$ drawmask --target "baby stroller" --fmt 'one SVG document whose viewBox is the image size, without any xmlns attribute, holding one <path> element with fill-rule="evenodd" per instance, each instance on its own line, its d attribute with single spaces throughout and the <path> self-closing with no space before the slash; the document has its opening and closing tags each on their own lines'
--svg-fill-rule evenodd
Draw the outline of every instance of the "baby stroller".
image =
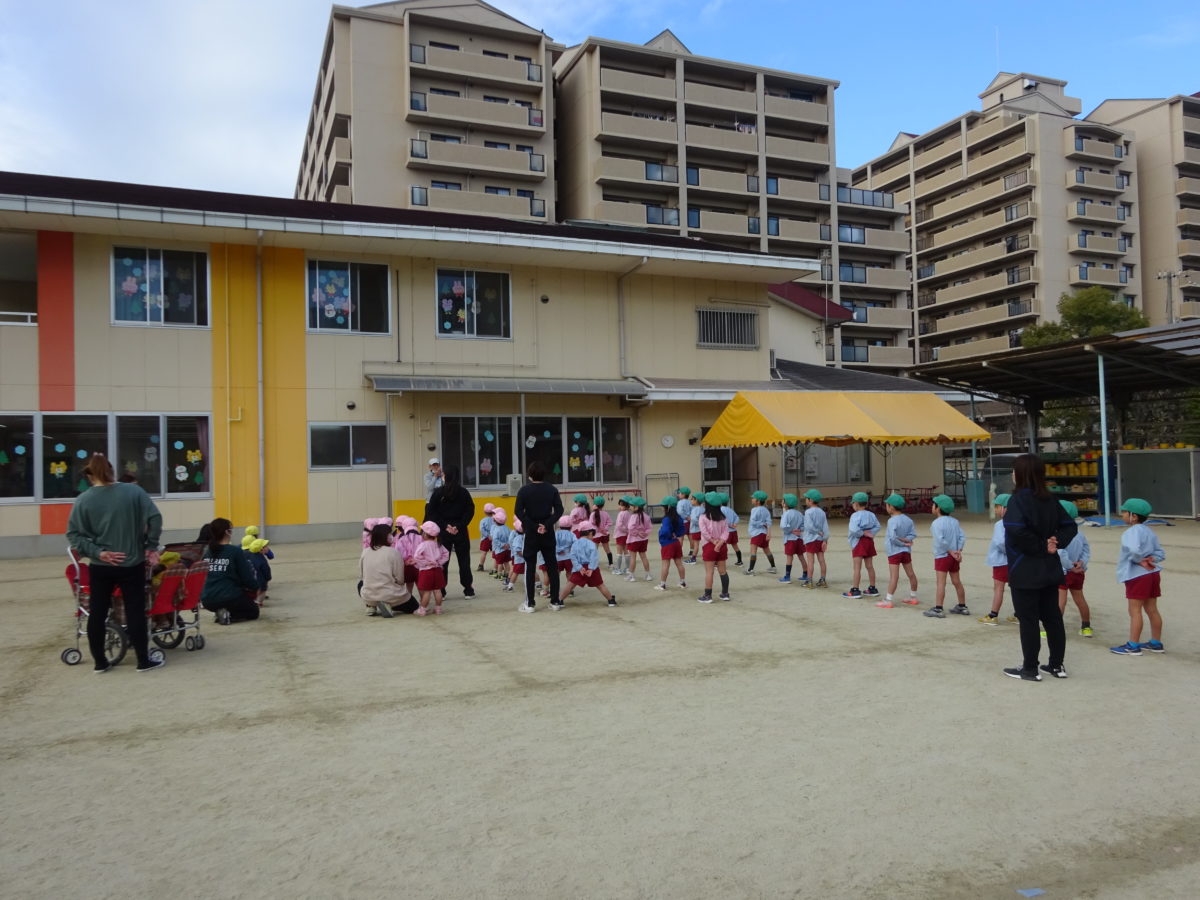
<svg viewBox="0 0 1200 900">
<path fill-rule="evenodd" d="M 75 624 L 75 645 L 62 650 L 60 660 L 67 665 L 77 665 L 83 660 L 83 653 L 80 648 L 81 640 L 86 638 L 88 617 L 90 613 L 90 576 L 88 567 L 82 564 L 78 555 L 72 548 L 68 547 L 69 563 L 65 570 L 66 577 L 71 587 L 75 606 L 74 614 Z M 123 627 L 128 613 L 124 599 L 119 592 L 115 592 L 113 598 L 105 633 L 105 656 L 110 666 L 120 664 L 129 649 L 130 641 Z M 149 652 L 151 660 L 157 661 L 163 658 L 163 649 L 152 647 Z"/>
<path fill-rule="evenodd" d="M 200 634 L 199 603 L 209 568 L 208 560 L 201 560 L 188 567 L 180 563 L 173 564 L 163 571 L 159 584 L 151 587 L 150 604 L 147 614 L 150 618 L 149 633 L 151 640 L 162 649 L 174 649 L 182 643 L 187 651 L 200 650 L 205 646 L 205 638 Z"/>
</svg>

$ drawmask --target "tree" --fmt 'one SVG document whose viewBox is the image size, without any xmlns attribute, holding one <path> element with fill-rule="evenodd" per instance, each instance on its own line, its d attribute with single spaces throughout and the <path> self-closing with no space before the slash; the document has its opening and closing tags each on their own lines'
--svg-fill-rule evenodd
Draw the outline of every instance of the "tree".
<svg viewBox="0 0 1200 900">
<path fill-rule="evenodd" d="M 1022 347 L 1041 347 L 1078 338 L 1091 337 L 1146 327 L 1149 323 L 1141 312 L 1116 300 L 1114 293 L 1103 287 L 1093 286 L 1068 294 L 1062 294 L 1057 306 L 1061 321 L 1041 323 L 1025 328 L 1022 334 Z"/>
</svg>

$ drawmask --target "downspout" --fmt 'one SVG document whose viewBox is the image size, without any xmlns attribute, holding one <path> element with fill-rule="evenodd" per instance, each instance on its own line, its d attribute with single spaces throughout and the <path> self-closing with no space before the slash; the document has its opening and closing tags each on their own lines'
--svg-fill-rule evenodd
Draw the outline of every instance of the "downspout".
<svg viewBox="0 0 1200 900">
<path fill-rule="evenodd" d="M 392 406 L 395 393 L 385 393 L 385 431 L 387 444 L 386 461 L 387 465 L 386 478 L 387 508 L 389 517 L 394 514 L 393 486 L 393 456 L 392 447 L 393 443 Z"/>
<path fill-rule="evenodd" d="M 256 279 L 257 377 L 258 476 L 259 486 L 259 526 L 264 534 L 267 527 L 266 516 L 265 449 L 264 396 L 264 341 L 262 249 L 263 231 L 259 229 L 256 236 Z"/>
<path fill-rule="evenodd" d="M 620 275 L 617 280 L 617 294 L 619 345 L 619 361 L 620 377 L 625 378 L 632 377 L 627 368 L 625 305 L 625 280 L 647 264 L 649 257 L 643 256 L 640 261 Z"/>
</svg>

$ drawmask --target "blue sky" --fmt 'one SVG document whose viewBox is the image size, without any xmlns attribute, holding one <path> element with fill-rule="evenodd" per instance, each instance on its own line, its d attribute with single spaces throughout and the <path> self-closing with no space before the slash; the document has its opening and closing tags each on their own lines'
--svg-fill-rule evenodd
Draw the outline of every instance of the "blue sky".
<svg viewBox="0 0 1200 900">
<path fill-rule="evenodd" d="M 0 169 L 286 196 L 291 195 L 330 4 L 324 0 L 0 0 Z M 922 131 L 978 106 L 977 95 L 1000 68 L 1065 79 L 1086 113 L 1107 97 L 1158 97 L 1200 91 L 1200 5 L 1174 2 L 1015 2 L 1002 6 L 969 2 L 806 4 L 783 0 L 592 0 L 585 6 L 560 0 L 499 0 L 495 5 L 566 44 L 590 35 L 641 43 L 668 27 L 695 53 L 837 79 L 838 163 L 852 167 L 884 151 L 899 130 Z"/>
</svg>

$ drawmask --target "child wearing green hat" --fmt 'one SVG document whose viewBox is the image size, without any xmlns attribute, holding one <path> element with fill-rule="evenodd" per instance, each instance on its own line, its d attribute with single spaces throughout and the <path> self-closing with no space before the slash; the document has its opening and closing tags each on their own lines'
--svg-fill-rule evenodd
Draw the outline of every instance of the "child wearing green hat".
<svg viewBox="0 0 1200 900">
<path fill-rule="evenodd" d="M 1090 609 L 1083 592 L 1083 588 L 1087 566 L 1090 560 L 1090 545 L 1082 528 L 1065 548 L 1059 548 L 1058 554 L 1063 565 L 1065 581 L 1059 588 L 1059 603 L 1060 611 L 1065 613 L 1068 598 L 1068 594 L 1075 604 L 1081 618 L 1080 635 L 1091 638 L 1094 634 L 1090 624 Z M 1080 517 L 1077 506 L 1070 501 L 1060 500 L 1060 504 L 1071 519 L 1076 520 Z"/>
<path fill-rule="evenodd" d="M 627 542 L 628 532 L 628 521 L 631 514 L 631 505 L 629 496 L 623 496 L 617 500 L 619 511 L 611 533 L 616 546 L 616 561 L 611 570 L 614 575 L 626 574 L 628 567 Z"/>
<path fill-rule="evenodd" d="M 969 610 L 965 603 L 965 591 L 959 571 L 965 542 L 965 535 L 958 521 L 951 515 L 955 508 L 954 501 L 947 495 L 941 494 L 933 497 L 934 519 L 930 527 L 936 579 L 935 605 L 924 612 L 924 616 L 944 619 L 946 614 L 943 607 L 948 577 L 957 592 L 958 604 L 949 611 L 954 614 L 969 615 Z"/>
<path fill-rule="evenodd" d="M 743 566 L 743 559 L 739 544 L 739 538 L 737 528 L 740 518 L 736 512 L 730 505 L 730 499 L 728 494 L 721 492 L 721 511 L 725 518 L 727 529 L 727 546 L 733 550 L 736 555 L 735 566 Z"/>
<path fill-rule="evenodd" d="M 798 510 L 799 500 L 795 494 L 787 493 L 782 498 L 786 508 L 780 519 L 780 529 L 784 541 L 785 563 L 785 575 L 779 579 L 780 583 L 791 583 L 791 574 L 793 566 L 793 558 L 798 556 L 801 561 L 802 572 L 801 581 L 808 580 L 808 573 L 804 566 L 802 527 L 803 527 L 803 514 Z"/>
<path fill-rule="evenodd" d="M 712 590 L 715 570 L 720 575 L 721 587 L 720 600 L 729 601 L 729 580 L 726 568 L 727 554 L 727 537 L 728 531 L 721 508 L 721 495 L 716 492 L 708 492 L 704 497 L 704 510 L 699 521 L 702 538 L 702 556 L 705 566 L 705 592 L 697 598 L 700 603 L 712 603 Z"/>
<path fill-rule="evenodd" d="M 573 527 L 576 523 L 590 519 L 591 511 L 587 495 L 582 493 L 573 496 L 574 506 L 570 514 Z"/>
<path fill-rule="evenodd" d="M 626 545 L 630 561 L 626 578 L 631 582 L 636 580 L 637 563 L 640 558 L 645 574 L 645 580 L 652 581 L 646 552 L 651 528 L 651 519 L 645 514 L 646 498 L 639 496 L 630 498 L 632 510 L 627 523 L 627 541 Z"/>
<path fill-rule="evenodd" d="M 800 581 L 805 588 L 827 588 L 825 553 L 830 535 L 827 517 L 820 503 L 824 497 L 816 488 L 807 490 L 804 496 L 806 506 L 802 528 L 805 556 L 805 567 L 808 577 Z M 816 565 L 819 565 L 820 577 L 815 583 L 812 579 L 816 574 Z"/>
<path fill-rule="evenodd" d="M 1161 594 L 1161 564 L 1165 559 L 1165 554 L 1156 536 L 1145 523 L 1152 511 L 1151 505 L 1143 499 L 1131 498 L 1123 503 L 1120 508 L 1122 519 L 1129 526 L 1122 535 L 1116 577 L 1125 587 L 1130 619 L 1130 640 L 1126 643 L 1110 649 L 1114 654 L 1132 656 L 1142 655 L 1143 650 L 1159 653 L 1165 652 L 1162 640 L 1162 620 L 1156 605 Z M 1143 625 L 1143 611 L 1150 622 L 1151 641 L 1140 643 Z"/>
<path fill-rule="evenodd" d="M 907 605 L 918 605 L 919 601 L 917 595 L 918 581 L 912 564 L 911 551 L 917 535 L 913 521 L 902 511 L 906 505 L 906 499 L 897 493 L 893 493 L 885 499 L 885 510 L 889 516 L 885 537 L 885 551 L 889 567 L 889 581 L 886 596 L 875 604 L 878 608 L 894 608 L 894 594 L 898 588 L 900 571 L 902 567 L 908 578 L 910 586 L 909 598 L 901 602 Z"/>
<path fill-rule="evenodd" d="M 686 588 L 681 539 L 686 533 L 686 525 L 678 514 L 675 498 L 668 496 L 663 499 L 664 513 L 658 535 L 660 547 L 661 563 L 660 583 L 654 590 L 667 591 L 667 578 L 673 560 L 679 576 L 679 588 Z"/>
<path fill-rule="evenodd" d="M 768 560 L 769 566 L 768 572 L 772 574 L 776 573 L 774 558 L 770 550 L 771 511 L 767 506 L 769 496 L 765 491 L 757 490 L 751 496 L 752 508 L 749 520 L 748 532 L 750 536 L 751 552 L 746 574 L 753 575 L 758 549 L 763 549 Z"/>
<path fill-rule="evenodd" d="M 842 595 L 847 598 L 856 599 L 864 596 L 859 587 L 864 562 L 868 575 L 868 585 L 865 595 L 869 597 L 877 597 L 879 593 L 875 585 L 875 574 L 873 559 L 877 554 L 874 539 L 880 528 L 880 524 L 876 516 L 867 507 L 869 503 L 869 494 L 860 491 L 855 493 L 850 500 L 854 511 L 849 519 L 848 530 L 848 539 L 852 554 L 852 586 Z"/>
<path fill-rule="evenodd" d="M 594 540 L 598 547 L 602 547 L 607 557 L 607 563 L 611 567 L 613 563 L 613 555 L 609 549 L 612 524 L 611 516 L 603 508 L 606 501 L 603 495 L 598 495 L 592 498 L 594 508 L 591 516 L 591 520 L 595 528 L 595 535 Z"/>
<path fill-rule="evenodd" d="M 987 556 L 987 564 L 992 567 L 993 591 L 992 605 L 988 614 L 978 619 L 982 624 L 996 625 L 1003 602 L 1005 588 L 1008 580 L 1008 572 L 1004 517 L 1010 498 L 1009 494 L 1003 493 L 996 496 L 993 505 L 993 510 L 996 520 Z M 1009 616 L 1007 621 L 1016 622 L 1015 616 Z"/>
</svg>

